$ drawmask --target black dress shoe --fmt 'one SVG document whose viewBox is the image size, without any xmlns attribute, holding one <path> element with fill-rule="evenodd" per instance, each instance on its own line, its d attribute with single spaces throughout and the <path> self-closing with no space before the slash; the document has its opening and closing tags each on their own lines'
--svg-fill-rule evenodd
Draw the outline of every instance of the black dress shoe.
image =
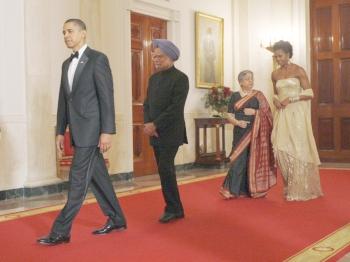
<svg viewBox="0 0 350 262">
<path fill-rule="evenodd" d="M 107 234 L 114 230 L 119 231 L 126 230 L 127 228 L 127 226 L 125 225 L 116 225 L 108 223 L 102 228 L 96 230 L 91 233 L 95 235 Z"/>
<path fill-rule="evenodd" d="M 171 213 L 165 212 L 159 220 L 160 223 L 169 223 L 171 221 L 178 219 L 184 218 L 184 213 Z"/>
<path fill-rule="evenodd" d="M 59 235 L 55 236 L 50 236 L 49 234 L 49 236 L 38 239 L 37 242 L 38 243 L 42 245 L 45 245 L 52 246 L 64 243 L 69 243 L 70 241 L 70 236 Z"/>
</svg>

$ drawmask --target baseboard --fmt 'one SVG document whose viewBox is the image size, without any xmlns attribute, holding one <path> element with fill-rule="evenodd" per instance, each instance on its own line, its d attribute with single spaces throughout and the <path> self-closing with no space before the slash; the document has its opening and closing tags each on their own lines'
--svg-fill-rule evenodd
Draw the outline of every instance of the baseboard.
<svg viewBox="0 0 350 262">
<path fill-rule="evenodd" d="M 34 187 L 27 187 L 15 189 L 12 189 L 0 191 L 0 201 L 17 198 L 27 198 L 37 196 L 56 194 L 62 192 L 67 191 L 69 185 L 68 181 L 62 181 L 62 182 L 54 184 L 44 186 Z M 193 169 L 201 168 L 208 169 L 223 169 L 228 167 L 228 164 L 208 165 L 199 164 L 193 163 L 185 163 L 187 164 L 176 165 L 176 171 L 179 172 L 187 171 Z M 110 175 L 112 182 L 116 182 L 129 181 L 133 180 L 134 177 L 133 172 L 122 173 L 114 174 Z"/>
<path fill-rule="evenodd" d="M 37 196 L 48 195 L 59 193 L 66 191 L 67 191 L 69 185 L 68 181 L 62 181 L 62 182 L 54 184 L 44 186 L 32 187 L 27 187 L 15 189 L 12 189 L 0 191 L 0 201 L 17 198 L 25 198 Z M 129 173 L 124 173 L 114 174 L 110 176 L 112 181 L 128 181 L 132 180 L 133 176 L 133 172 L 127 172 Z"/>
</svg>

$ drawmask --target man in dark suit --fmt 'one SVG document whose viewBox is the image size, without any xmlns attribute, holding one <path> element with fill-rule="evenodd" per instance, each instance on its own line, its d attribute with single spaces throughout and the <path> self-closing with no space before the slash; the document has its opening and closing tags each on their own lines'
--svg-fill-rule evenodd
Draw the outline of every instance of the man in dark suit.
<svg viewBox="0 0 350 262">
<path fill-rule="evenodd" d="M 108 217 L 106 225 L 92 234 L 105 234 L 115 230 L 126 229 L 126 221 L 115 194 L 102 154 L 111 148 L 112 135 L 116 132 L 112 74 L 109 65 L 108 58 L 103 54 L 86 46 L 86 27 L 84 22 L 79 19 L 69 19 L 64 23 L 63 30 L 64 40 L 67 47 L 73 50 L 73 55 L 62 64 L 62 71 L 57 114 L 56 147 L 62 154 L 64 142 L 64 135 L 67 125 L 69 125 L 72 145 L 74 146 L 74 155 L 69 176 L 69 183 L 68 200 L 53 224 L 50 234 L 46 237 L 38 239 L 38 243 L 45 245 L 55 245 L 69 242 L 72 223 L 83 203 L 89 186 L 90 185 L 103 212 Z"/>
<path fill-rule="evenodd" d="M 153 147 L 156 159 L 162 187 L 162 191 L 166 204 L 164 213 L 158 221 L 162 223 L 167 223 L 173 220 L 183 218 L 184 212 L 179 193 L 177 184 L 174 161 L 177 152 L 180 145 L 187 142 L 184 114 L 184 109 L 189 87 L 188 77 L 182 72 L 174 67 L 174 63 L 179 57 L 179 49 L 171 42 L 165 39 L 155 39 L 153 42 L 153 49 L 152 58 L 157 72 L 150 77 L 148 86 L 147 97 L 144 103 L 144 131 L 150 138 L 150 142 Z"/>
</svg>

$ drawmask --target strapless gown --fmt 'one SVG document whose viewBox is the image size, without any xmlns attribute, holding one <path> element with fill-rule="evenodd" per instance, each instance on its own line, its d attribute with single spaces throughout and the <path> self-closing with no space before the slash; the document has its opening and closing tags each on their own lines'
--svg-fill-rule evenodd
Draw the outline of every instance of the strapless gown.
<svg viewBox="0 0 350 262">
<path fill-rule="evenodd" d="M 287 201 L 297 200 L 296 201 L 313 199 L 323 195 L 320 183 L 319 170 L 320 161 L 312 129 L 311 120 L 311 100 L 299 101 L 287 105 L 285 109 L 276 110 L 274 117 L 274 124 L 271 138 L 276 160 L 280 168 L 284 181 L 284 194 Z M 300 84 L 299 79 L 295 78 L 279 79 L 276 84 L 278 98 L 281 101 L 288 97 L 296 97 L 302 92 L 302 88 Z"/>
</svg>

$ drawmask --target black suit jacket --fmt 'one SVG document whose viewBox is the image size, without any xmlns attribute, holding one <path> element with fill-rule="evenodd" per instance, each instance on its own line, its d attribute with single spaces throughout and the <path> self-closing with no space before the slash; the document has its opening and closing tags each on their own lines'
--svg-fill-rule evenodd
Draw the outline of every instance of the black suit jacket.
<svg viewBox="0 0 350 262">
<path fill-rule="evenodd" d="M 72 86 L 72 91 L 70 91 L 67 74 L 70 62 L 68 59 L 63 62 L 57 114 L 57 121 L 56 134 L 64 135 L 67 125 L 69 125 L 73 145 L 79 147 L 98 146 L 100 134 L 105 133 L 113 134 L 116 132 L 115 127 L 115 119 L 113 82 L 111 71 L 107 57 L 102 53 L 87 47 L 79 61 L 75 73 Z"/>
<path fill-rule="evenodd" d="M 152 137 L 150 139 L 151 145 L 172 146 L 178 146 L 184 143 L 187 143 L 187 139 L 184 116 L 184 108 L 189 88 L 189 84 L 188 77 L 182 72 L 174 67 L 168 69 L 154 74 L 150 77 L 147 92 L 147 96 L 144 102 L 144 123 L 153 122 L 156 127 L 160 138 Z"/>
</svg>

